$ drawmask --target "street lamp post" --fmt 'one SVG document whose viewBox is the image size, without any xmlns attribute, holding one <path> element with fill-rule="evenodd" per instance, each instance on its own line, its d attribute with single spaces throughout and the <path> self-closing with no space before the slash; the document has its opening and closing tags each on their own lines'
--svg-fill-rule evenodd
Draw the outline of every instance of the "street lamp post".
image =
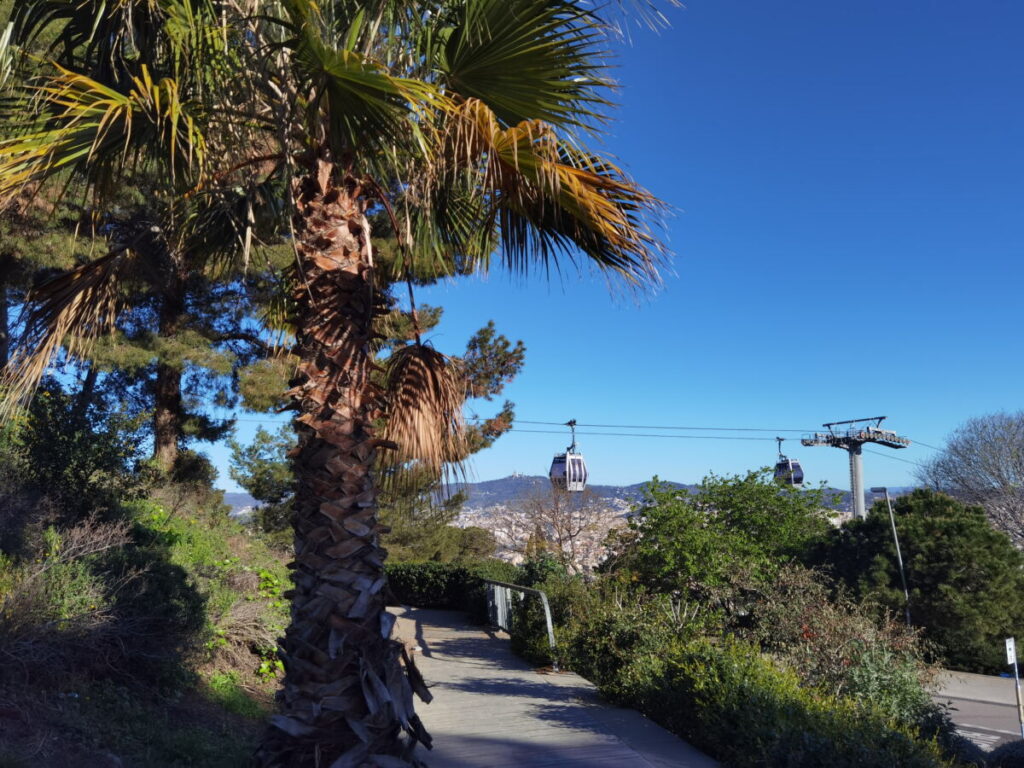
<svg viewBox="0 0 1024 768">
<path fill-rule="evenodd" d="M 909 594 L 901 552 L 891 500 L 887 487 L 871 487 L 871 493 L 884 493 L 888 510 L 897 557 L 898 564 L 905 598 L 905 618 L 907 626 L 911 626 L 910 603 Z"/>
</svg>

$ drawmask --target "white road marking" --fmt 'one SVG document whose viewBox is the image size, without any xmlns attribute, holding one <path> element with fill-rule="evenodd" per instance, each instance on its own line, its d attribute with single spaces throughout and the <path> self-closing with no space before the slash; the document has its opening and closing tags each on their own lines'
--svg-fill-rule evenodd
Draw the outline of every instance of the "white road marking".
<svg viewBox="0 0 1024 768">
<path fill-rule="evenodd" d="M 984 726 L 969 724 L 963 723 L 965 724 L 957 724 L 957 729 L 963 731 L 963 729 L 980 729 L 987 732 L 1011 735 L 1012 736 L 1016 736 L 1020 735 L 1020 731 L 1010 731 Z"/>
</svg>

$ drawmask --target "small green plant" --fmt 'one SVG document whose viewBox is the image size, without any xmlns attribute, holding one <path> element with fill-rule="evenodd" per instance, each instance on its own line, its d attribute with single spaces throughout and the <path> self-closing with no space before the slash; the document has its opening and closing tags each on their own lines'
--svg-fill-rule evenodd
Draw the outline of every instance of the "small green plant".
<svg viewBox="0 0 1024 768">
<path fill-rule="evenodd" d="M 275 678 L 284 673 L 284 666 L 282 661 L 277 655 L 276 649 L 259 649 L 258 654 L 260 661 L 256 671 L 256 675 L 260 680 L 267 681 Z"/>
<path fill-rule="evenodd" d="M 271 606 L 278 608 L 282 608 L 287 606 L 287 601 L 283 599 L 283 595 L 282 580 L 276 574 L 269 570 L 264 568 L 259 570 L 257 574 L 259 579 L 257 592 L 261 597 L 270 601 Z"/>
</svg>

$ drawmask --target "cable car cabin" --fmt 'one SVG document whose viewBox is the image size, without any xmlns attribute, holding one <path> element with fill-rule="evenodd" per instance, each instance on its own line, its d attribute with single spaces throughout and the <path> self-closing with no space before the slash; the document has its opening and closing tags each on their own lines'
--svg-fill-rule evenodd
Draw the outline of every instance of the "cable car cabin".
<svg viewBox="0 0 1024 768">
<path fill-rule="evenodd" d="M 804 473 L 798 460 L 794 460 L 780 455 L 779 460 L 775 466 L 774 475 L 774 480 L 781 485 L 791 486 L 800 489 L 804 481 Z"/>
<path fill-rule="evenodd" d="M 552 484 L 556 489 L 571 492 L 581 492 L 585 489 L 588 474 L 583 455 L 578 453 L 568 452 L 555 455 L 552 462 L 549 475 Z"/>
</svg>

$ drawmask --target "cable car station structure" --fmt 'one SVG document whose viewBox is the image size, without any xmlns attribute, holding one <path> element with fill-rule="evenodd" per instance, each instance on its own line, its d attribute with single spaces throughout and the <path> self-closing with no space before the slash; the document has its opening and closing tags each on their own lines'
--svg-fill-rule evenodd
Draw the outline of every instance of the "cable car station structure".
<svg viewBox="0 0 1024 768">
<path fill-rule="evenodd" d="M 826 423 L 822 425 L 829 432 L 811 434 L 802 438 L 800 443 L 804 446 L 826 446 L 844 449 L 849 453 L 851 485 L 853 500 L 854 518 L 866 518 L 862 462 L 862 446 L 868 442 L 896 449 L 908 447 L 912 442 L 907 438 L 897 435 L 894 431 L 882 429 L 881 424 L 886 416 L 868 418 Z M 844 426 L 847 429 L 836 429 Z"/>
</svg>

